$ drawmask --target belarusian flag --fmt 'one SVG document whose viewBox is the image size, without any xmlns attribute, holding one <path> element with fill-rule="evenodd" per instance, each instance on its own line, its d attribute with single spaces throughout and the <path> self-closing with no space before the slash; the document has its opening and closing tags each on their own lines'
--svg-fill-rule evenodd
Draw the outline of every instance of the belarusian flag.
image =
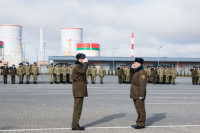
<svg viewBox="0 0 200 133">
<path fill-rule="evenodd" d="M 99 44 L 95 43 L 78 43 L 77 46 L 77 50 L 99 50 Z"/>
<path fill-rule="evenodd" d="M 3 41 L 0 41 L 0 48 L 3 48 Z"/>
</svg>

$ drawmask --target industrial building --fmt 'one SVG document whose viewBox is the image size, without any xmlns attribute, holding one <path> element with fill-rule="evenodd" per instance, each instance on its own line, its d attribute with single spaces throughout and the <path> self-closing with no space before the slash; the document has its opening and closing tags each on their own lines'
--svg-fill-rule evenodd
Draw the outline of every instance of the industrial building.
<svg viewBox="0 0 200 133">
<path fill-rule="evenodd" d="M 99 69 L 101 65 L 102 66 L 103 66 L 106 71 L 111 70 L 113 70 L 113 61 L 114 63 L 114 70 L 121 65 L 127 65 L 131 66 L 135 59 L 134 57 L 87 57 L 89 61 L 90 66 L 94 64 L 96 65 L 97 69 Z M 178 66 L 178 71 L 184 71 L 189 72 L 190 68 L 194 66 L 200 66 L 200 58 L 182 58 L 164 57 L 160 57 L 159 60 L 159 64 L 165 65 L 170 65 L 176 68 L 177 70 L 177 64 Z M 49 62 L 52 63 L 56 64 L 57 63 L 63 63 L 68 64 L 66 63 L 73 64 L 76 60 L 76 58 L 75 57 L 59 56 L 49 56 Z M 150 65 L 150 66 L 158 64 L 158 57 L 143 57 L 145 62 L 144 63 L 145 66 Z"/>
<path fill-rule="evenodd" d="M 4 24 L 6 25 L 0 25 L 0 41 L 4 42 L 3 43 L 3 46 L 1 46 L 1 50 L 0 57 L 1 63 L 0 65 L 3 65 L 4 61 L 10 65 L 14 64 L 18 64 L 18 63 L 23 61 L 22 58 L 23 54 L 22 45 L 22 26 L 16 25 Z"/>
</svg>

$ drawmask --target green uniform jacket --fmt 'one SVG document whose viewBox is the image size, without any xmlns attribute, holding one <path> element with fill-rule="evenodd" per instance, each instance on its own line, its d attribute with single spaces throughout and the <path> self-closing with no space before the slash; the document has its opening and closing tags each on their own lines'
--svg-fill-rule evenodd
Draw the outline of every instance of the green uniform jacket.
<svg viewBox="0 0 200 133">
<path fill-rule="evenodd" d="M 22 76 L 24 73 L 24 68 L 21 66 L 20 65 L 17 69 L 17 74 L 18 76 Z"/>
<path fill-rule="evenodd" d="M 190 69 L 191 73 L 192 78 L 193 77 L 196 77 L 197 75 L 197 70 L 196 69 L 194 70 L 195 69 Z"/>
<path fill-rule="evenodd" d="M 69 74 L 71 75 L 73 72 L 73 67 L 69 67 L 68 70 Z"/>
<path fill-rule="evenodd" d="M 32 69 L 32 74 L 35 75 L 39 74 L 39 67 L 38 66 L 34 66 L 33 64 L 31 71 Z"/>
<path fill-rule="evenodd" d="M 91 74 L 90 69 L 89 67 L 86 72 L 86 76 L 90 75 Z"/>
<path fill-rule="evenodd" d="M 130 76 L 130 68 L 126 68 L 126 75 L 129 76 Z"/>
<path fill-rule="evenodd" d="M 27 75 L 31 75 L 31 67 L 29 66 L 25 66 L 24 69 L 24 74 Z"/>
<path fill-rule="evenodd" d="M 7 66 L 6 69 L 3 65 L 1 68 L 3 71 L 3 75 L 5 75 L 9 74 L 9 68 Z"/>
<path fill-rule="evenodd" d="M 68 70 L 68 68 L 66 67 L 61 67 L 61 74 L 66 75 Z"/>
<path fill-rule="evenodd" d="M 118 69 L 118 76 L 122 76 L 124 73 L 123 69 Z"/>
<path fill-rule="evenodd" d="M 171 70 L 167 69 L 165 70 L 165 74 L 168 78 L 170 76 L 171 72 Z"/>
<path fill-rule="evenodd" d="M 102 68 L 100 68 L 99 71 L 99 76 L 101 76 L 101 77 L 106 75 L 105 72 L 106 71 Z"/>
<path fill-rule="evenodd" d="M 97 70 L 98 69 L 94 68 L 89 69 L 91 70 L 91 74 L 92 76 L 96 76 L 97 74 Z"/>
<path fill-rule="evenodd" d="M 17 70 L 14 66 L 14 68 L 12 67 L 8 68 L 10 69 L 10 74 L 11 76 L 15 76 L 17 74 Z"/>
<path fill-rule="evenodd" d="M 199 76 L 200 78 L 200 68 L 197 72 L 197 76 Z"/>
<path fill-rule="evenodd" d="M 73 79 L 73 87 L 72 89 L 74 98 L 75 97 L 87 97 L 88 95 L 87 91 L 86 76 L 86 72 L 88 68 L 88 63 L 84 62 L 86 63 L 83 64 L 78 61 L 76 61 L 75 64 L 75 66 L 74 66 L 72 75 Z"/>
<path fill-rule="evenodd" d="M 48 72 L 50 75 L 54 73 L 54 67 L 52 66 L 47 66 L 47 67 L 49 70 L 49 72 Z"/>
<path fill-rule="evenodd" d="M 157 75 L 157 70 L 156 69 L 152 69 L 152 77 L 158 76 Z"/>
<path fill-rule="evenodd" d="M 54 69 L 54 74 L 59 75 L 60 75 L 60 70 L 59 66 L 56 66 Z"/>
<path fill-rule="evenodd" d="M 144 72 L 144 67 L 143 65 L 139 67 L 140 68 L 135 69 L 135 72 L 132 78 L 132 81 L 130 91 L 130 98 L 133 99 L 139 99 L 139 97 L 144 97 L 145 100 L 146 94 L 146 83 L 147 85 L 146 79 L 146 75 L 147 77 L 145 70 Z"/>
<path fill-rule="evenodd" d="M 177 74 L 176 70 L 172 70 L 171 73 L 171 75 L 173 78 L 177 76 Z"/>
</svg>

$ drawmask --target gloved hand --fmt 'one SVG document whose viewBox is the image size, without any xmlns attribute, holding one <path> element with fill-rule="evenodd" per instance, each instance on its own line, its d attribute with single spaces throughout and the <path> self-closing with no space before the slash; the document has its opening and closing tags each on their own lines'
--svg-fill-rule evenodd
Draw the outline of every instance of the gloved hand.
<svg viewBox="0 0 200 133">
<path fill-rule="evenodd" d="M 86 57 L 83 61 L 83 63 L 88 62 L 88 59 Z"/>
<path fill-rule="evenodd" d="M 134 65 L 132 64 L 131 68 L 134 68 Z"/>
<path fill-rule="evenodd" d="M 139 97 L 140 100 L 144 99 L 144 97 Z"/>
<path fill-rule="evenodd" d="M 40 73 L 37 73 L 37 77 L 39 74 Z"/>
</svg>

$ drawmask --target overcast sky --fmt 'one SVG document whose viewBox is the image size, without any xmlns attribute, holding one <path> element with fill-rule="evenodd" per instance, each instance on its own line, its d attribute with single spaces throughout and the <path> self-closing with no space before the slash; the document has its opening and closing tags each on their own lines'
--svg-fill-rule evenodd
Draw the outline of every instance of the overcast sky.
<svg viewBox="0 0 200 133">
<path fill-rule="evenodd" d="M 100 55 L 103 56 L 112 56 L 112 52 L 116 51 L 115 56 L 131 57 L 131 33 L 134 32 L 135 36 L 135 57 L 157 57 L 159 51 L 155 48 L 163 47 L 160 50 L 160 57 L 176 57 L 176 53 L 180 52 L 179 57 L 200 57 L 200 0 L 0 0 L 0 24 L 15 24 L 23 26 L 23 41 L 34 42 L 33 44 L 27 44 L 26 55 L 31 63 L 36 60 L 36 53 L 35 49 L 39 49 L 40 33 L 40 28 L 43 28 L 44 37 L 44 41 L 46 44 L 46 59 L 50 56 L 55 56 L 59 55 L 61 44 L 61 34 L 60 29 L 64 27 L 75 28 L 83 28 L 83 42 L 88 43 L 99 43 L 101 48 Z"/>
</svg>

